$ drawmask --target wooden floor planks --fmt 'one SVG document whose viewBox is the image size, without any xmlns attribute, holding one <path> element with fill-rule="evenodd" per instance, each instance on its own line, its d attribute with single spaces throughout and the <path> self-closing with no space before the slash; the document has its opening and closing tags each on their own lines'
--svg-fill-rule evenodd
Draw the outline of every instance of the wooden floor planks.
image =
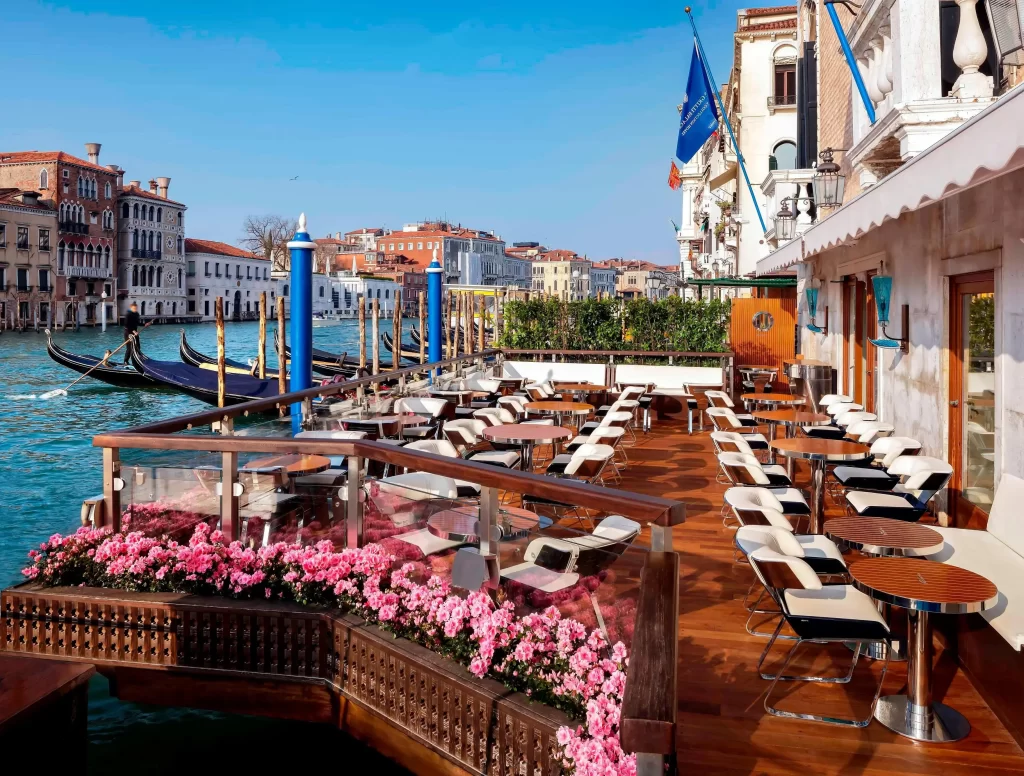
<svg viewBox="0 0 1024 776">
<path fill-rule="evenodd" d="M 718 774 L 835 774 L 845 776 L 890 776 L 894 774 L 983 774 L 1024 773 L 1024 754 L 949 656 L 939 654 L 935 671 L 935 697 L 964 713 L 973 725 L 969 738 L 951 745 L 923 745 L 895 735 L 875 721 L 861 730 L 773 717 L 764 712 L 763 702 L 768 683 L 759 677 L 755 667 L 766 640 L 747 635 L 744 629 L 746 614 L 741 603 L 751 581 L 749 568 L 735 563 L 731 531 L 723 527 L 720 511 L 725 486 L 716 482 L 716 463 L 707 431 L 688 436 L 684 423 L 658 420 L 650 434 L 640 436 L 636 445 L 628 449 L 630 464 L 619 487 L 677 499 L 687 503 L 686 523 L 674 529 L 674 544 L 681 557 L 678 693 L 678 755 L 680 772 Z M 865 713 L 881 667 L 863 659 L 849 685 L 809 686 L 805 683 L 790 684 L 780 696 L 784 708 Z M 800 666 L 820 668 L 849 658 L 850 653 L 838 644 L 824 653 L 808 654 L 801 658 Z M 893 663 L 884 681 L 883 694 L 901 693 L 906 681 L 905 664 Z M 808 469 L 797 466 L 797 485 L 806 489 L 809 478 Z M 770 656 L 782 658 L 784 646 Z"/>
</svg>

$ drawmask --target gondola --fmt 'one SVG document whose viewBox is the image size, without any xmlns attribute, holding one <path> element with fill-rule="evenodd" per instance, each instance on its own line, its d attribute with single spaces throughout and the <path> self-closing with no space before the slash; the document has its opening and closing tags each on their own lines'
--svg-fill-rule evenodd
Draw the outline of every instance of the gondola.
<svg viewBox="0 0 1024 776">
<path fill-rule="evenodd" d="M 53 342 L 50 331 L 46 329 L 48 355 L 57 363 L 81 374 L 89 373 L 89 377 L 114 386 L 132 388 L 156 387 L 156 383 L 130 365 L 117 364 L 114 359 L 121 358 L 120 353 L 114 355 L 106 365 L 101 365 L 102 358 L 90 355 L 81 355 L 72 353 L 60 347 Z"/>
<path fill-rule="evenodd" d="M 401 350 L 401 358 L 414 363 L 420 363 L 420 355 L 418 346 L 413 346 L 406 343 L 402 343 Z M 386 350 L 393 353 L 395 349 L 393 337 L 390 333 L 384 333 L 380 336 Z"/>
<path fill-rule="evenodd" d="M 130 360 L 136 369 L 154 382 L 174 389 L 216 406 L 218 402 L 218 377 L 215 371 L 180 362 L 161 361 L 149 358 L 141 353 L 134 342 L 128 344 Z M 225 404 L 232 405 L 258 399 L 273 398 L 279 395 L 277 379 L 260 379 L 246 375 L 227 373 L 225 377 Z"/>
<path fill-rule="evenodd" d="M 202 353 L 192 348 L 187 341 L 185 331 L 181 329 L 180 336 L 179 353 L 182 361 L 187 364 L 209 370 L 217 370 L 217 359 Z M 231 359 L 225 359 L 226 373 L 255 376 L 255 366 L 250 366 Z M 267 378 L 277 379 L 277 372 L 268 369 L 264 371 Z"/>
<path fill-rule="evenodd" d="M 359 365 L 358 360 L 348 358 L 346 354 L 337 355 L 313 347 L 311 352 L 313 372 L 327 376 L 341 376 L 351 378 L 355 378 Z M 291 347 L 285 344 L 285 356 L 289 361 L 291 358 Z"/>
</svg>

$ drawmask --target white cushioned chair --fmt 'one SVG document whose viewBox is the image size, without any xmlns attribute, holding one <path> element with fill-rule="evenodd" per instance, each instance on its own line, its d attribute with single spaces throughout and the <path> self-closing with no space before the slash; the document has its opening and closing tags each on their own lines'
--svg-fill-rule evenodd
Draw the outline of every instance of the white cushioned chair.
<svg viewBox="0 0 1024 776">
<path fill-rule="evenodd" d="M 904 455 L 897 458 L 888 469 L 888 473 L 905 479 L 888 493 L 863 490 L 850 490 L 845 494 L 849 509 L 860 516 L 886 517 L 908 521 L 917 521 L 925 512 L 929 502 L 937 492 L 946 486 L 953 473 L 952 467 L 946 462 L 929 456 L 910 456 Z"/>
</svg>

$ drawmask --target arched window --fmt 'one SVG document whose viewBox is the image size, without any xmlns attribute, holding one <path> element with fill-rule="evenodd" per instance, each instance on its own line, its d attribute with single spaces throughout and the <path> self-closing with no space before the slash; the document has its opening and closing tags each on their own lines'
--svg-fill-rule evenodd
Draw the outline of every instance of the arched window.
<svg viewBox="0 0 1024 776">
<path fill-rule="evenodd" d="M 124 202 L 122 208 L 122 218 L 127 219 L 130 217 L 130 210 L 129 206 L 127 202 Z"/>
<path fill-rule="evenodd" d="M 156 287 L 159 288 L 162 286 L 162 272 L 158 269 L 155 274 L 156 276 Z"/>
<path fill-rule="evenodd" d="M 182 285 L 183 277 L 182 271 L 180 268 L 177 272 L 178 288 L 180 289 L 184 286 Z"/>
<path fill-rule="evenodd" d="M 139 247 L 139 234 L 138 229 L 133 230 L 133 235 L 132 246 L 133 250 L 137 250 Z"/>
<path fill-rule="evenodd" d="M 85 256 L 85 249 L 83 244 L 79 243 L 77 246 L 77 266 L 84 266 Z"/>
<path fill-rule="evenodd" d="M 162 223 L 162 208 L 158 207 L 156 213 L 156 219 L 157 223 Z"/>
<path fill-rule="evenodd" d="M 139 218 L 139 207 L 138 203 L 135 203 L 133 209 L 133 217 L 137 219 Z"/>
<path fill-rule="evenodd" d="M 58 244 L 58 271 L 62 273 L 64 269 L 65 257 L 65 244 L 62 239 Z"/>
<path fill-rule="evenodd" d="M 389 289 L 385 289 L 384 292 L 384 296 L 385 300 L 389 299 Z"/>
<path fill-rule="evenodd" d="M 289 285 L 285 284 L 283 287 L 282 291 L 284 296 L 288 296 L 289 292 Z"/>
<path fill-rule="evenodd" d="M 183 213 L 179 211 L 177 214 L 177 218 L 178 226 L 181 227 L 183 223 Z"/>
<path fill-rule="evenodd" d="M 325 295 L 325 291 L 323 286 L 319 286 L 319 295 L 322 299 Z"/>
<path fill-rule="evenodd" d="M 146 303 L 144 300 L 141 304 L 141 315 L 145 317 L 146 311 Z"/>
<path fill-rule="evenodd" d="M 788 170 L 796 168 L 796 144 L 789 140 L 778 143 L 774 148 L 772 154 L 769 160 L 769 170 Z"/>
<path fill-rule="evenodd" d="M 104 195 L 107 199 L 111 198 L 112 193 L 111 184 L 107 181 L 104 188 Z"/>
<path fill-rule="evenodd" d="M 149 209 L 149 221 L 152 221 L 151 222 L 155 220 L 154 206 L 150 206 Z"/>
<path fill-rule="evenodd" d="M 155 248 L 158 252 L 162 249 L 162 235 L 161 231 L 156 233 Z"/>
<path fill-rule="evenodd" d="M 98 189 L 96 180 L 91 180 L 91 194 L 93 199 L 98 199 Z"/>
<path fill-rule="evenodd" d="M 91 245 L 86 249 L 86 267 L 93 267 L 93 249 Z"/>
<path fill-rule="evenodd" d="M 109 270 L 111 266 L 110 261 L 110 256 L 111 250 L 108 245 L 104 250 L 104 267 Z"/>
<path fill-rule="evenodd" d="M 376 289 L 376 298 L 379 300 L 381 297 L 381 289 L 377 288 L 379 289 Z"/>
<path fill-rule="evenodd" d="M 39 189 L 48 189 L 48 171 L 44 168 L 40 170 L 39 177 Z"/>
<path fill-rule="evenodd" d="M 172 315 L 176 315 L 176 302 L 172 302 Z"/>
<path fill-rule="evenodd" d="M 136 264 L 132 269 L 132 287 L 138 286 L 139 276 L 139 269 Z"/>
<path fill-rule="evenodd" d="M 183 244 L 182 237 L 179 235 L 177 238 L 177 254 L 182 256 L 183 250 Z"/>
<path fill-rule="evenodd" d="M 82 179 L 78 178 L 76 182 L 76 192 L 79 197 L 83 195 Z"/>
<path fill-rule="evenodd" d="M 153 287 L 155 278 L 155 269 L 152 265 L 148 269 L 148 283 L 149 287 Z"/>
</svg>

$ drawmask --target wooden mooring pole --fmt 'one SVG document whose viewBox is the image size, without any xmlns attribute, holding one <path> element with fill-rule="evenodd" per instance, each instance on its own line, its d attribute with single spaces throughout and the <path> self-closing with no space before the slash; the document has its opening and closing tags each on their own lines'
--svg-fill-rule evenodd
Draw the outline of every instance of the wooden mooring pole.
<svg viewBox="0 0 1024 776">
<path fill-rule="evenodd" d="M 419 330 L 420 340 L 420 363 L 426 363 L 426 350 L 427 336 L 425 324 L 425 296 L 423 291 L 419 291 L 418 296 Z"/>
<path fill-rule="evenodd" d="M 218 407 L 225 407 L 226 379 L 225 335 L 224 328 L 223 305 L 223 298 L 218 296 L 215 301 L 215 312 L 217 343 L 217 369 L 218 391 Z"/>
<path fill-rule="evenodd" d="M 379 300 L 375 298 L 372 301 L 372 318 L 371 322 L 372 342 L 372 374 L 377 375 L 380 369 L 379 325 L 380 311 Z"/>
<path fill-rule="evenodd" d="M 266 291 L 260 293 L 259 304 L 259 331 L 258 354 L 258 377 L 265 380 L 266 374 L 266 327 L 267 323 L 266 296 Z"/>
</svg>

